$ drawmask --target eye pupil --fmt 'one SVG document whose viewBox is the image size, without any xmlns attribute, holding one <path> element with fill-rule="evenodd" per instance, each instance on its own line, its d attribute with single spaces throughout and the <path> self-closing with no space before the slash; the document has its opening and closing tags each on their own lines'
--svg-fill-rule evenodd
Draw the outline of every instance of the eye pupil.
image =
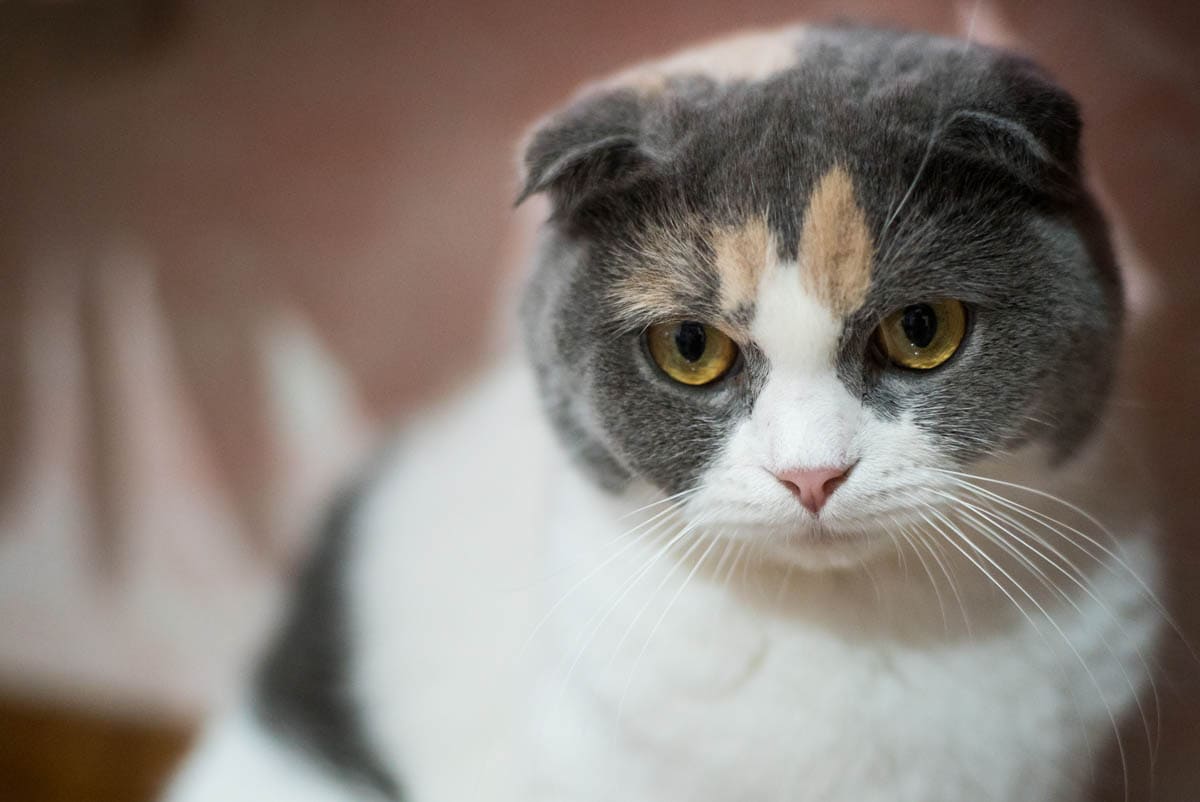
<svg viewBox="0 0 1200 802">
<path fill-rule="evenodd" d="M 907 307 L 903 310 L 902 327 L 905 334 L 911 343 L 918 348 L 928 347 L 933 341 L 937 333 L 938 325 L 938 318 L 932 307 L 927 304 L 915 304 Z"/>
<path fill-rule="evenodd" d="M 689 362 L 695 362 L 705 355 L 707 340 L 704 326 L 696 322 L 685 322 L 679 325 L 674 338 L 676 347 L 680 355 Z"/>
</svg>

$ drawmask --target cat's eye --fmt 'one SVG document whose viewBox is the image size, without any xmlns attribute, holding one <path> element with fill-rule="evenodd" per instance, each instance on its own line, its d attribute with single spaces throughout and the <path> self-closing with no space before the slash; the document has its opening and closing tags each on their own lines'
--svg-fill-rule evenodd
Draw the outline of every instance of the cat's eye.
<svg viewBox="0 0 1200 802">
<path fill-rule="evenodd" d="M 726 335 L 717 328 L 694 321 L 679 322 L 651 325 L 645 333 L 648 349 L 655 363 L 673 380 L 688 385 L 697 386 L 710 384 L 725 375 L 736 361 L 738 353 L 737 345 Z"/>
<path fill-rule="evenodd" d="M 957 351 L 965 336 L 967 327 L 967 315 L 964 305 L 956 300 L 937 300 L 908 305 L 886 317 L 876 332 L 876 339 L 881 349 L 894 364 L 913 370 L 928 370 L 943 364 Z"/>
</svg>

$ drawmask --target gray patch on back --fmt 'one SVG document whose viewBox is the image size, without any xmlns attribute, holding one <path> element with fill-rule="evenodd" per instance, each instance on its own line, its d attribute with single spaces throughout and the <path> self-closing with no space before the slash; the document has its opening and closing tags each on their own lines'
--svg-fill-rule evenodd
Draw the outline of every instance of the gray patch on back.
<svg viewBox="0 0 1200 802">
<path fill-rule="evenodd" d="M 254 711 L 266 727 L 349 782 L 358 784 L 393 800 L 403 799 L 399 783 L 381 762 L 363 728 L 358 701 L 353 697 L 349 683 L 354 647 L 350 640 L 343 574 L 358 502 L 365 489 L 361 486 L 344 493 L 332 507 L 315 550 L 309 558 L 296 589 L 285 622 L 259 668 L 255 684 Z"/>
</svg>

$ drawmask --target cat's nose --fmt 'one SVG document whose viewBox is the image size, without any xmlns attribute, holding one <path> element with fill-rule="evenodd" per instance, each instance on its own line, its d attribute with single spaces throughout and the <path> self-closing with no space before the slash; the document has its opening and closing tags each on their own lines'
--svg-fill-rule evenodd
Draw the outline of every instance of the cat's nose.
<svg viewBox="0 0 1200 802">
<path fill-rule="evenodd" d="M 847 465 L 838 467 L 794 468 L 774 472 L 779 481 L 789 488 L 805 508 L 815 515 L 818 514 L 834 491 L 844 482 L 853 466 Z"/>
</svg>

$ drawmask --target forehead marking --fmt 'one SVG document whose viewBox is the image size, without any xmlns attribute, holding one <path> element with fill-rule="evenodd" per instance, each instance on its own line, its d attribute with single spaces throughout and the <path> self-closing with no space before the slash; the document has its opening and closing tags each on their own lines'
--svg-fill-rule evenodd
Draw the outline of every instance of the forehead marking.
<svg viewBox="0 0 1200 802">
<path fill-rule="evenodd" d="M 873 243 L 865 215 L 855 196 L 853 182 L 848 172 L 842 166 L 835 166 L 821 178 L 811 195 L 804 218 L 799 248 L 802 281 L 807 289 L 836 315 L 845 316 L 860 306 L 865 299 L 871 282 Z"/>
<path fill-rule="evenodd" d="M 723 312 L 732 315 L 754 303 L 758 292 L 760 279 L 773 250 L 766 221 L 761 217 L 754 217 L 739 226 L 720 229 L 714 234 L 712 242 L 718 279 L 720 284 L 720 303 Z"/>
<path fill-rule="evenodd" d="M 627 321 L 649 323 L 672 317 L 696 316 L 700 310 L 689 308 L 687 301 L 714 283 L 711 272 L 700 257 L 696 247 L 701 235 L 699 221 L 679 219 L 668 225 L 657 225 L 642 232 L 632 244 L 630 256 L 633 260 L 623 276 L 614 283 L 610 296 L 618 314 Z"/>
<path fill-rule="evenodd" d="M 798 60 L 798 52 L 805 30 L 802 25 L 775 31 L 749 31 L 681 51 L 661 59 L 634 66 L 601 83 L 602 88 L 629 88 L 646 93 L 662 92 L 671 78 L 690 75 L 702 76 L 721 84 L 739 81 L 759 81 L 795 65 Z"/>
</svg>

